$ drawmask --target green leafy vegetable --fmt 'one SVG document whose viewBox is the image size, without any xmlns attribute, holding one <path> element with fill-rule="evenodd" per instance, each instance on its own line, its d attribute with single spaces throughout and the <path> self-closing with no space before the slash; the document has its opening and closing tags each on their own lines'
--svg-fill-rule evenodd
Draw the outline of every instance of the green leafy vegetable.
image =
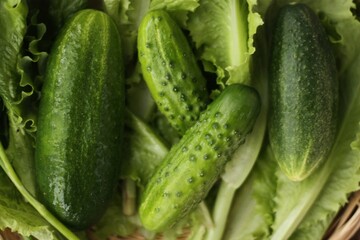
<svg viewBox="0 0 360 240">
<path fill-rule="evenodd" d="M 267 64 L 268 58 L 265 32 L 272 25 L 273 17 L 281 5 L 286 4 L 291 0 L 187 0 L 181 1 L 161 0 L 102 0 L 48 1 L 2 0 L 0 4 L 0 54 L 3 60 L 0 64 L 0 95 L 5 106 L 1 113 L 2 123 L 1 140 L 5 148 L 0 147 L 0 164 L 4 171 L 0 171 L 0 230 L 8 227 L 26 237 L 35 237 L 39 239 L 86 238 L 85 232 L 75 234 L 56 219 L 35 199 L 35 187 L 33 183 L 33 157 L 37 126 L 37 105 L 42 83 L 42 73 L 46 66 L 47 51 L 58 31 L 68 16 L 83 8 L 103 3 L 102 9 L 114 19 L 121 35 L 127 69 L 127 107 L 130 111 L 126 120 L 126 140 L 121 178 L 121 191 L 126 192 L 125 197 L 118 192 L 101 221 L 92 229 L 95 237 L 105 239 L 109 236 L 126 236 L 135 233 L 141 234 L 147 239 L 154 239 L 157 234 L 144 230 L 134 209 L 138 207 L 136 195 L 142 193 L 144 186 L 171 146 L 180 139 L 156 108 L 142 77 L 136 56 L 136 41 L 139 25 L 146 12 L 156 9 L 165 9 L 181 26 L 194 48 L 200 62 L 211 77 L 216 76 L 217 84 L 208 81 L 215 96 L 228 84 L 243 83 L 254 86 L 260 92 L 263 106 L 257 125 L 245 144 L 232 158 L 221 178 L 219 191 L 213 189 L 207 200 L 215 202 L 211 220 L 204 203 L 187 218 L 175 227 L 164 232 L 165 239 L 175 239 L 185 232 L 191 240 L 216 239 L 297 239 L 306 240 L 321 239 L 324 233 L 342 205 L 346 203 L 349 194 L 359 189 L 360 171 L 360 69 L 360 26 L 359 19 L 352 15 L 359 11 L 352 0 L 336 1 L 320 0 L 316 1 L 298 0 L 309 6 L 319 15 L 327 30 L 334 47 L 339 68 L 341 94 L 339 130 L 336 143 L 327 162 L 315 172 L 312 177 L 301 183 L 290 182 L 279 170 L 267 141 L 263 141 L 266 124 L 267 100 Z M 129 212 L 124 211 L 124 207 L 130 206 Z"/>
<path fill-rule="evenodd" d="M 59 239 L 57 233 L 50 225 L 45 219 L 43 219 L 33 207 L 24 201 L 22 197 L 8 178 L 4 172 L 0 169 L 0 213 L 1 211 L 0 220 L 0 229 L 10 228 L 14 231 L 16 231 L 20 234 L 26 237 L 32 236 L 41 239 Z"/>
<path fill-rule="evenodd" d="M 257 28 L 263 23 L 260 15 L 252 10 L 257 3 L 256 1 L 234 0 L 200 0 L 200 5 L 193 14 L 191 14 L 188 23 L 188 27 L 192 38 L 195 43 L 201 58 L 205 65 L 205 70 L 216 73 L 218 77 L 217 84 L 250 83 L 250 57 L 255 51 L 253 44 L 254 40 L 253 38 Z"/>
<path fill-rule="evenodd" d="M 9 118 L 9 145 L 6 152 L 23 184 L 30 193 L 35 196 L 35 181 L 34 158 L 34 139 L 30 135 L 25 132 L 23 128 L 19 127 L 19 123 L 16 122 L 17 118 L 10 112 L 8 116 Z"/>
<path fill-rule="evenodd" d="M 21 87 L 25 87 L 27 83 L 21 82 L 21 75 L 17 70 L 18 59 L 20 55 L 24 37 L 26 32 L 26 19 L 28 10 L 25 1 L 17 0 L 19 1 L 12 1 L 9 0 L 0 2 L 0 29 L 2 33 L 0 39 L 0 53 L 2 57 L 2 60 L 0 64 L 0 95 L 2 98 L 6 107 L 12 110 L 18 117 L 21 113 L 18 103 L 22 100 L 22 91 Z"/>
<path fill-rule="evenodd" d="M 104 0 L 104 11 L 110 15 L 114 20 L 119 30 L 122 42 L 124 53 L 124 59 L 126 63 L 132 63 L 135 57 L 136 49 L 137 30 L 143 17 L 148 10 L 150 4 L 150 0 Z"/>
<path fill-rule="evenodd" d="M 106 239 L 110 236 L 126 236 L 131 235 L 135 231 L 139 224 L 136 216 L 129 217 L 123 214 L 121 207 L 121 202 L 122 200 L 119 193 L 114 198 L 103 217 L 101 219 L 98 224 L 96 224 L 94 233 L 98 239 Z"/>
<path fill-rule="evenodd" d="M 233 239 L 237 238 L 242 239 L 268 239 L 270 235 L 271 231 L 270 227 L 273 222 L 273 214 L 270 210 L 274 207 L 274 199 L 276 191 L 276 185 L 273 183 L 276 182 L 276 177 L 272 172 L 277 168 L 277 164 L 269 147 L 265 147 L 262 152 L 249 176 L 239 190 L 236 191 L 233 203 L 231 207 L 232 210 L 229 215 L 228 222 L 224 235 L 224 239 Z"/>
<path fill-rule="evenodd" d="M 185 27 L 187 23 L 189 12 L 194 12 L 197 7 L 199 7 L 199 0 L 184 0 L 180 1 L 166 0 L 151 0 L 150 10 L 154 10 L 163 9 L 167 11 L 171 14 L 172 18 L 176 20 L 180 26 Z"/>
<path fill-rule="evenodd" d="M 154 133 L 150 127 L 129 111 L 127 111 L 125 122 L 125 140 L 126 144 L 123 149 L 126 159 L 122 166 L 121 174 L 122 178 L 129 178 L 138 182 L 140 186 L 144 186 L 148 181 L 155 169 L 157 167 L 168 152 L 167 148 L 159 137 Z"/>
</svg>

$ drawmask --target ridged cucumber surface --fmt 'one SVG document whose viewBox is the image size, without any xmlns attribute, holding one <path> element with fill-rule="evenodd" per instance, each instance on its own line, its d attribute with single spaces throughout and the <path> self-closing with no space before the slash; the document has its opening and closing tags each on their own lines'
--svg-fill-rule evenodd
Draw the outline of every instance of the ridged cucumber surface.
<svg viewBox="0 0 360 240">
<path fill-rule="evenodd" d="M 99 11 L 93 10 L 83 10 L 74 15 L 65 25 L 58 37 L 49 56 L 46 74 L 41 94 L 36 145 L 36 178 L 38 186 L 38 197 L 59 219 L 69 226 L 78 229 L 86 228 L 98 220 L 105 210 L 107 204 L 113 193 L 117 180 L 121 155 L 120 151 L 123 132 L 124 104 L 124 86 L 125 82 L 120 37 L 115 25 L 107 15 Z"/>
<path fill-rule="evenodd" d="M 168 13 L 162 10 L 156 10 L 148 13 L 144 18 L 139 28 L 138 43 L 139 60 L 141 65 L 143 76 L 160 111 L 166 116 L 170 123 L 180 134 L 184 134 L 187 129 L 193 125 L 198 118 L 201 111 L 205 109 L 207 101 L 206 81 L 201 72 L 191 48 L 181 29 Z"/>
<path fill-rule="evenodd" d="M 226 163 L 239 145 L 245 142 L 245 137 L 251 130 L 260 110 L 260 100 L 257 91 L 244 85 L 235 84 L 227 87 L 208 107 L 201 115 L 199 120 L 194 126 L 189 129 L 178 143 L 172 147 L 160 166 L 150 180 L 142 197 L 140 209 L 140 217 L 144 226 L 150 230 L 156 231 L 160 231 L 170 227 L 185 216 L 201 202 L 222 172 Z"/>
<path fill-rule="evenodd" d="M 299 181 L 309 176 L 328 155 L 335 141 L 338 112 L 338 101 L 339 97 L 337 75 L 335 60 L 328 37 L 318 17 L 310 8 L 303 4 L 285 5 L 280 11 L 274 31 L 270 73 L 270 103 L 269 134 L 271 147 L 282 171 L 292 180 Z"/>
</svg>

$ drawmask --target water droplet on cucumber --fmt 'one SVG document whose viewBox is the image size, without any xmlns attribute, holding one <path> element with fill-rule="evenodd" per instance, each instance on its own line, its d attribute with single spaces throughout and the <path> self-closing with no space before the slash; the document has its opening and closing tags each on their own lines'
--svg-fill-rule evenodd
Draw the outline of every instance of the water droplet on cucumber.
<svg viewBox="0 0 360 240">
<path fill-rule="evenodd" d="M 194 182 L 194 178 L 193 177 L 189 177 L 187 180 L 188 183 L 193 183 Z"/>
<path fill-rule="evenodd" d="M 191 162 L 195 162 L 196 160 L 196 156 L 194 155 L 190 155 L 189 161 L 190 159 Z"/>
<path fill-rule="evenodd" d="M 186 73 L 182 72 L 184 73 L 181 73 L 181 79 L 184 80 L 185 80 L 187 76 Z"/>
<path fill-rule="evenodd" d="M 165 74 L 165 79 L 168 80 L 172 79 L 171 78 L 171 75 L 168 73 Z"/>
</svg>

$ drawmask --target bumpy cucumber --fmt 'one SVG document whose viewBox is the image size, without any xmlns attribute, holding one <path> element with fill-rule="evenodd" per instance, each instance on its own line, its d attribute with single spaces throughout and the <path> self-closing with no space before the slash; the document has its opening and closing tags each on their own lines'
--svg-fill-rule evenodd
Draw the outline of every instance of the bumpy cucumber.
<svg viewBox="0 0 360 240">
<path fill-rule="evenodd" d="M 244 143 L 246 135 L 250 132 L 257 117 L 260 109 L 260 100 L 257 91 L 252 88 L 237 84 L 228 86 L 208 107 L 201 115 L 199 120 L 194 126 L 189 129 L 178 143 L 172 147 L 160 166 L 150 180 L 142 197 L 140 209 L 140 217 L 144 226 L 150 230 L 157 231 L 163 230 L 167 227 L 171 226 L 186 215 L 198 205 L 204 198 L 223 170 L 226 162 L 229 160 L 232 154 L 240 144 Z"/>
<path fill-rule="evenodd" d="M 164 10 L 150 11 L 144 18 L 139 28 L 138 43 L 139 60 L 141 64 L 142 71 L 144 78 L 159 109 L 168 119 L 170 123 L 180 134 L 184 134 L 187 129 L 193 125 L 198 118 L 201 112 L 206 106 L 207 99 L 206 82 L 198 66 L 193 53 L 184 35 L 179 27 Z"/>
<path fill-rule="evenodd" d="M 269 129 L 270 143 L 281 170 L 292 180 L 299 181 L 310 175 L 314 170 L 328 155 L 335 140 L 338 111 L 338 85 L 335 61 L 327 35 L 315 13 L 308 6 L 301 4 L 285 6 L 280 10 L 274 32 L 270 74 L 270 85 L 271 91 L 270 96 L 271 112 L 270 110 Z"/>
<path fill-rule="evenodd" d="M 38 185 L 38 197 L 57 217 L 69 226 L 79 229 L 85 228 L 97 221 L 104 211 L 108 201 L 112 194 L 117 181 L 124 117 L 124 89 L 123 64 L 119 33 L 115 25 L 107 15 L 99 11 L 93 10 L 84 10 L 79 12 L 67 22 L 55 42 L 49 57 L 40 103 L 36 149 L 36 178 Z"/>
</svg>

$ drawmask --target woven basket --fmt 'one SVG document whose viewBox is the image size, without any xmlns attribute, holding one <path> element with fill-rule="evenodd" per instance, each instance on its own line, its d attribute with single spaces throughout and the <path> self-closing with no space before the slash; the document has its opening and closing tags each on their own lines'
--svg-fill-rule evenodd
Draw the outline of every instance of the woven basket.
<svg viewBox="0 0 360 240">
<path fill-rule="evenodd" d="M 351 195 L 347 204 L 344 208 L 340 210 L 338 214 L 333 221 L 323 239 L 334 240 L 356 240 L 360 239 L 360 190 Z"/>
<path fill-rule="evenodd" d="M 351 195 L 348 202 L 339 212 L 328 229 L 323 238 L 323 240 L 360 240 L 360 190 Z M 0 240 L 22 240 L 16 233 L 11 232 L 10 228 L 4 231 L 0 232 Z M 109 237 L 109 240 L 147 240 L 139 233 L 134 233 L 133 235 L 126 237 Z M 183 234 L 177 240 L 186 240 L 189 234 L 189 230 L 184 230 Z M 96 240 L 89 231 L 88 236 L 90 240 Z M 162 236 L 160 235 L 156 237 L 156 240 L 161 240 Z"/>
</svg>

